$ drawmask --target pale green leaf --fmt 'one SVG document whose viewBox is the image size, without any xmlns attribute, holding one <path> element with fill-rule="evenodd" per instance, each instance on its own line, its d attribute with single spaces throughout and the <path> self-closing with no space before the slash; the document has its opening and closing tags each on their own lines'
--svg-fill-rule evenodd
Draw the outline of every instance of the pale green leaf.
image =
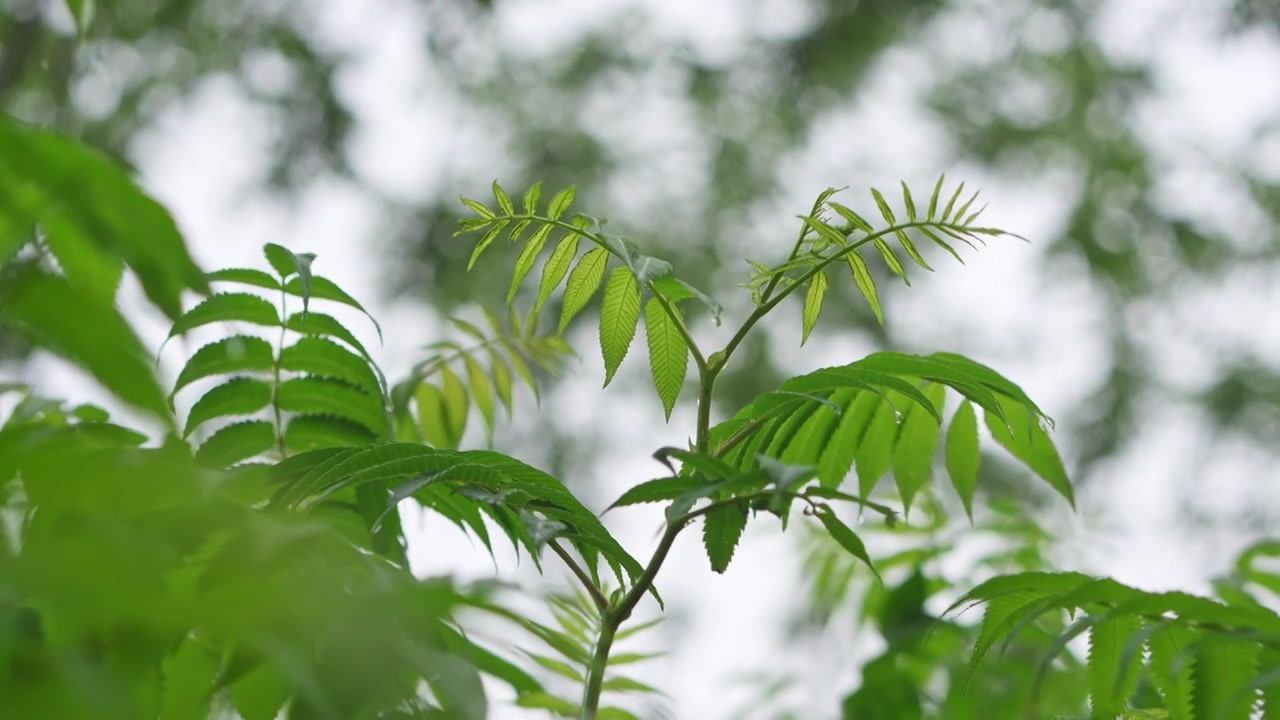
<svg viewBox="0 0 1280 720">
<path fill-rule="evenodd" d="M 482 203 L 462 196 L 461 202 L 482 218 L 491 220 L 496 218 L 496 214 Z"/>
<path fill-rule="evenodd" d="M 538 181 L 533 184 L 526 192 L 523 197 L 523 210 L 526 215 L 536 215 L 541 194 L 542 182 Z"/>
<path fill-rule="evenodd" d="M 558 334 L 562 335 L 573 317 L 587 305 L 601 283 L 607 265 L 609 254 L 604 248 L 596 248 L 589 251 L 582 256 L 569 276 L 566 286 Z"/>
<path fill-rule="evenodd" d="M 903 191 L 904 202 L 907 212 L 909 222 L 917 222 L 917 213 L 913 198 L 909 188 L 905 181 L 901 181 Z"/>
<path fill-rule="evenodd" d="M 890 246 L 882 238 L 876 238 L 873 242 L 880 254 L 886 264 L 894 274 L 898 275 L 910 287 L 910 281 L 902 265 Z"/>
<path fill-rule="evenodd" d="M 971 403 L 967 399 L 961 403 L 953 416 L 947 433 L 945 451 L 947 470 L 954 488 L 962 503 L 971 522 L 973 521 L 972 502 L 976 491 L 978 470 L 980 466 L 980 455 L 976 416 Z"/>
<path fill-rule="evenodd" d="M 572 204 L 576 196 L 576 187 L 570 186 L 558 192 L 552 199 L 548 207 L 547 216 L 554 220 L 559 219 L 563 214 Z"/>
<path fill-rule="evenodd" d="M 577 253 L 580 236 L 576 233 L 569 233 L 562 238 L 544 264 L 538 295 L 533 310 L 535 314 L 539 311 L 555 289 L 564 278 Z"/>
<path fill-rule="evenodd" d="M 486 232 L 477 243 L 468 262 L 467 269 L 468 272 L 472 269 L 480 256 L 502 233 L 510 221 L 503 219 L 495 222 Z"/>
<path fill-rule="evenodd" d="M 650 363 L 656 389 L 663 405 L 665 416 L 668 420 L 685 381 L 689 354 L 687 342 L 674 321 L 666 312 L 657 298 L 650 298 L 646 303 L 644 313 Z"/>
<path fill-rule="evenodd" d="M 820 271 L 812 277 L 804 300 L 802 326 L 802 347 L 807 340 L 818 319 L 828 285 L 828 280 L 825 271 Z"/>
<path fill-rule="evenodd" d="M 934 221 L 936 217 L 936 212 L 941 191 L 945 181 L 945 173 L 940 175 L 936 183 L 929 202 L 926 219 L 929 221 Z"/>
<path fill-rule="evenodd" d="M 947 222 L 950 217 L 955 204 L 957 200 L 963 192 L 965 183 L 961 182 L 954 192 L 945 206 L 941 219 L 942 222 Z"/>
<path fill-rule="evenodd" d="M 1074 495 L 1072 486 L 1057 450 L 1048 435 L 1024 405 L 1006 397 L 996 399 L 1002 407 L 1007 423 L 998 421 L 991 412 L 984 413 L 984 418 L 993 438 L 1044 480 L 1074 507 Z"/>
<path fill-rule="evenodd" d="M 872 309 L 879 323 L 883 326 L 884 322 L 882 309 L 878 296 L 878 291 L 872 274 L 865 261 L 855 250 L 844 256 L 850 268 L 851 274 L 856 286 L 867 301 Z"/>
<path fill-rule="evenodd" d="M 554 228 L 554 225 L 546 224 L 539 228 L 528 241 L 517 258 L 513 277 L 507 299 L 508 304 L 512 303 L 521 283 L 534 266 L 547 240 Z"/>
<path fill-rule="evenodd" d="M 640 287 L 630 269 L 621 266 L 612 272 L 605 289 L 601 307 L 600 324 L 600 342 L 606 371 L 605 386 L 609 384 L 628 351 L 635 334 L 641 310 L 641 298 Z"/>
<path fill-rule="evenodd" d="M 507 193 L 500 187 L 499 183 L 495 180 L 492 184 L 492 189 L 497 205 L 503 214 L 510 216 L 514 214 L 514 207 Z"/>
<path fill-rule="evenodd" d="M 479 363 L 469 355 L 464 355 L 463 359 L 467 374 L 467 383 L 470 388 L 472 399 L 481 416 L 487 433 L 491 438 L 494 429 L 496 420 L 495 411 L 495 402 L 490 378 Z"/>
</svg>

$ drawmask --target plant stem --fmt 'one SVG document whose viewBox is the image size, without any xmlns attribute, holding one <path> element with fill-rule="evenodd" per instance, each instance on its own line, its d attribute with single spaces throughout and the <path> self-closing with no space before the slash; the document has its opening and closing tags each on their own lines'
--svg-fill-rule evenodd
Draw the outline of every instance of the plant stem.
<svg viewBox="0 0 1280 720">
<path fill-rule="evenodd" d="M 577 578 L 602 614 L 608 611 L 608 600 L 582 567 L 565 548 L 553 539 L 548 544 Z"/>
<path fill-rule="evenodd" d="M 584 686 L 584 693 L 579 715 L 579 720 L 596 720 L 604 678 L 606 672 L 611 648 L 617 631 L 618 623 L 613 620 L 612 613 L 605 613 L 602 617 L 600 633 L 590 665 L 587 669 L 587 674 Z"/>
</svg>

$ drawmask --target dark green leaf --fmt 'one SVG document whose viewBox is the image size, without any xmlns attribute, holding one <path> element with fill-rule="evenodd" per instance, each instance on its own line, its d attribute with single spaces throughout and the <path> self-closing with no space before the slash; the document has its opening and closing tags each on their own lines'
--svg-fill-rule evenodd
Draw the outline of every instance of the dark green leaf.
<svg viewBox="0 0 1280 720">
<path fill-rule="evenodd" d="M 629 489 L 617 500 L 608 507 L 610 509 L 644 503 L 657 502 L 674 499 L 706 483 L 704 479 L 690 477 L 664 477 L 644 482 Z"/>
<path fill-rule="evenodd" d="M 274 365 L 274 355 L 270 343 L 260 338 L 240 335 L 236 335 L 201 347 L 187 362 L 176 381 L 172 394 L 176 393 L 190 383 L 206 377 L 240 372 L 259 371 L 270 371 Z"/>
<path fill-rule="evenodd" d="M 910 407 L 903 421 L 898 440 L 894 448 L 893 459 L 894 474 L 904 506 L 904 516 L 908 513 L 913 499 L 917 492 L 928 484 L 932 475 L 932 465 L 940 430 L 936 418 L 918 405 Z M 924 391 L 938 413 L 943 407 L 945 390 L 943 385 L 929 384 Z"/>
<path fill-rule="evenodd" d="M 254 269 L 233 268 L 219 270 L 209 273 L 205 277 L 208 282 L 229 282 L 275 290 L 279 290 L 282 286 L 278 279 L 263 271 Z"/>
<path fill-rule="evenodd" d="M 333 337 L 345 342 L 367 359 L 370 359 L 369 353 L 350 331 L 338 321 L 330 315 L 310 311 L 304 314 L 300 312 L 291 314 L 287 320 L 286 327 L 290 330 L 304 335 Z"/>
<path fill-rule="evenodd" d="M 170 332 L 169 337 L 185 333 L 194 328 L 216 322 L 245 322 L 268 327 L 279 327 L 281 323 L 274 304 L 256 295 L 244 293 L 220 293 L 209 297 L 180 317 L 174 324 Z"/>
<path fill-rule="evenodd" d="M 183 436 L 188 436 L 198 426 L 212 419 L 234 415 L 245 415 L 255 413 L 268 405 L 271 400 L 271 385 L 265 381 L 248 378 L 234 378 L 208 391 L 194 404 L 189 412 Z"/>
<path fill-rule="evenodd" d="M 382 388 L 368 361 L 330 340 L 318 337 L 303 337 L 293 344 L 283 349 L 280 354 L 280 367 L 286 371 L 307 373 L 312 375 L 340 380 L 355 386 L 376 397 L 382 397 Z"/>
<path fill-rule="evenodd" d="M 209 437 L 196 451 L 196 461 L 208 467 L 222 468 L 264 453 L 276 445 L 275 429 L 271 423 L 266 421 L 247 421 L 226 426 Z"/>
<path fill-rule="evenodd" d="M 738 542 L 746 526 L 747 520 L 747 509 L 737 504 L 728 504 L 713 509 L 704 516 L 704 543 L 712 569 L 715 573 L 724 573 L 731 560 Z"/>
<path fill-rule="evenodd" d="M 365 315 L 374 326 L 381 342 L 382 336 L 380 326 L 374 318 L 364 309 L 362 305 L 331 281 L 321 276 L 311 276 L 310 281 L 310 297 L 334 301 L 356 309 Z M 294 295 L 303 296 L 303 291 L 298 278 L 293 278 L 286 284 L 285 291 Z"/>
<path fill-rule="evenodd" d="M 879 580 L 879 574 L 871 562 L 863 541 L 849 527 L 839 520 L 829 506 L 821 504 L 816 507 L 815 514 L 830 536 L 850 554 L 867 565 Z"/>
<path fill-rule="evenodd" d="M 300 413 L 326 415 L 345 419 L 358 423 L 380 437 L 387 432 L 385 414 L 380 398 L 368 394 L 346 383 L 314 377 L 302 377 L 280 383 L 277 394 L 277 402 L 281 410 Z"/>
<path fill-rule="evenodd" d="M 359 424 L 339 418 L 320 415 L 297 415 L 289 421 L 284 434 L 285 447 L 292 452 L 304 452 L 317 449 L 355 447 L 363 446 L 377 441 L 378 437 Z"/>
</svg>

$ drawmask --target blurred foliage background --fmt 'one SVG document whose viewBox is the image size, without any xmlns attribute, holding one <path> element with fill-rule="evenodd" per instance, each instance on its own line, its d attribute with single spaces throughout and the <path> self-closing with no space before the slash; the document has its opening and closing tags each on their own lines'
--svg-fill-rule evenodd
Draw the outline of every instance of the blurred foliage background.
<svg viewBox="0 0 1280 720">
<path fill-rule="evenodd" d="M 1004 213 L 1028 196 L 1025 220 L 1035 249 L 1020 286 L 1054 301 L 1037 334 L 997 337 L 980 332 L 984 308 L 943 308 L 953 320 L 954 348 L 1004 368 L 1038 369 L 1041 384 L 1063 383 L 1052 411 L 1079 485 L 1089 488 L 1150 463 L 1177 444 L 1180 461 L 1156 485 L 1186 529 L 1238 545 L 1276 525 L 1280 512 L 1271 487 L 1280 435 L 1280 110 L 1267 60 L 1280 61 L 1280 5 L 1270 0 L 1119 1 L 1089 0 L 740 0 L 736 2 L 490 2 L 479 0 L 404 0 L 336 10 L 317 0 L 99 0 L 83 37 L 61 2 L 9 0 L 0 12 L 0 109 L 78 137 L 129 164 L 154 126 L 216 88 L 249 105 L 263 122 L 245 148 L 262 154 L 256 189 L 288 203 L 318 183 L 341 183 L 378 204 L 383 223 L 378 239 L 360 238 L 380 256 L 390 295 L 420 299 L 443 314 L 468 301 L 492 302 L 505 286 L 501 262 L 462 272 L 468 247 L 453 240 L 460 194 L 478 195 L 495 175 L 508 187 L 579 185 L 579 206 L 596 210 L 731 308 L 746 307 L 741 257 L 780 258 L 794 233 L 790 219 L 825 185 L 918 182 L 943 170 L 987 188 Z M 793 371 L 797 323 L 776 322 L 754 340 L 722 384 L 726 414 Z M 838 283 L 825 322 L 858 348 L 916 348 L 903 287 L 889 292 L 888 326 L 881 328 L 849 283 Z M 608 422 L 550 437 L 520 422 L 500 442 L 533 449 L 531 460 L 568 479 L 592 462 Z M 378 31 L 413 36 L 405 117 L 390 123 L 376 101 Z M 396 135 L 422 118 L 432 115 L 432 142 L 450 147 L 446 160 L 393 182 L 364 154 L 372 141 L 404 149 L 400 163 L 414 163 L 419 141 Z M 1188 76 L 1222 93 L 1222 105 L 1190 107 L 1179 99 Z M 1084 317 L 1050 345 L 1035 345 L 1063 315 Z M 0 353 L 18 361 L 27 351 L 12 337 L 0 337 Z M 1136 492 L 1121 512 L 1143 514 L 1148 497 Z"/>
</svg>

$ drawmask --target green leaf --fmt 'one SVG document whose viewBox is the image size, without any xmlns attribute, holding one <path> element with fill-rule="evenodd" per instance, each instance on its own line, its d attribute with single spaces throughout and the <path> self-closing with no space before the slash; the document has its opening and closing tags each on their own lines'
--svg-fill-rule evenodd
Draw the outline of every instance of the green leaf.
<svg viewBox="0 0 1280 720">
<path fill-rule="evenodd" d="M 932 464 L 937 445 L 940 428 L 935 417 L 919 406 L 912 406 L 908 411 L 902 425 L 893 454 L 894 474 L 904 506 L 904 516 L 908 514 L 912 500 L 918 491 L 927 485 L 932 475 Z M 943 406 L 945 391 L 944 385 L 930 384 L 923 390 L 939 413 Z"/>
<path fill-rule="evenodd" d="M 285 381 L 278 386 L 277 403 L 281 410 L 299 413 L 326 415 L 345 419 L 360 424 L 381 438 L 387 431 L 385 415 L 381 399 L 370 395 L 346 383 L 314 377 L 303 377 Z"/>
<path fill-rule="evenodd" d="M 806 295 L 803 308 L 802 346 L 806 343 L 810 333 L 817 322 L 828 285 L 828 281 L 825 271 L 821 271 L 812 276 Z"/>
<path fill-rule="evenodd" d="M 868 234 L 873 233 L 873 226 L 853 210 L 839 203 L 834 202 L 830 202 L 829 206 L 845 219 L 853 228 Z"/>
<path fill-rule="evenodd" d="M 286 322 L 286 327 L 290 330 L 303 335 L 333 337 L 345 342 L 367 360 L 370 360 L 369 353 L 358 339 L 337 320 L 329 315 L 311 311 L 304 314 L 300 312 L 291 314 Z"/>
<path fill-rule="evenodd" d="M 577 717 L 579 708 L 578 704 L 572 701 L 551 695 L 545 692 L 535 692 L 521 695 L 516 698 L 515 704 L 519 707 L 533 709 L 549 710 L 562 717 Z"/>
<path fill-rule="evenodd" d="M 512 202 L 507 194 L 500 186 L 496 180 L 492 184 L 492 190 L 498 206 L 505 215 L 514 215 L 514 207 Z"/>
<path fill-rule="evenodd" d="M 203 378 L 240 372 L 259 371 L 270 371 L 274 366 L 274 354 L 270 343 L 260 338 L 250 336 L 236 335 L 201 347 L 188 361 L 180 373 L 170 397 L 190 383 Z"/>
<path fill-rule="evenodd" d="M 964 507 L 971 524 L 973 520 L 972 503 L 977 485 L 977 476 L 980 465 L 980 455 L 976 416 L 971 403 L 967 400 L 962 402 L 953 416 L 947 433 L 945 449 L 946 465 L 952 484 Z"/>
<path fill-rule="evenodd" d="M 187 332 L 194 328 L 216 322 L 245 322 L 270 327 L 280 327 L 281 323 L 274 304 L 256 295 L 244 293 L 220 293 L 209 297 L 180 317 L 174 324 L 169 334 L 170 338 Z"/>
<path fill-rule="evenodd" d="M 282 246 L 272 243 L 266 243 L 263 248 L 266 259 L 279 276 L 283 279 L 300 273 L 304 267 L 309 270 L 311 260 L 316 256 L 312 254 L 305 254 L 310 257 L 303 257 Z"/>
<path fill-rule="evenodd" d="M 248 378 L 233 378 L 209 391 L 194 404 L 189 412 L 183 436 L 189 436 L 196 427 L 210 420 L 221 417 L 252 414 L 267 406 L 271 400 L 271 385 L 264 381 Z"/>
<path fill-rule="evenodd" d="M 919 266 L 928 271 L 933 271 L 933 269 L 924 259 L 908 236 L 905 231 L 897 231 L 895 235 L 904 249 L 912 260 Z"/>
<path fill-rule="evenodd" d="M 1192 699 L 1195 720 L 1247 720 L 1252 717 L 1251 710 L 1255 694 L 1246 691 L 1247 682 L 1257 672 L 1256 661 L 1261 646 L 1217 638 L 1206 638 L 1195 645 L 1189 662 L 1192 667 Z"/>
<path fill-rule="evenodd" d="M 915 205 L 909 187 L 905 181 L 901 181 L 903 191 L 904 203 L 906 208 L 909 222 L 917 222 L 917 214 Z"/>
<path fill-rule="evenodd" d="M 208 273 L 205 277 L 208 282 L 227 282 L 275 290 L 279 290 L 282 286 L 278 279 L 263 271 L 254 269 L 236 268 L 227 268 Z"/>
<path fill-rule="evenodd" d="M 865 261 L 855 250 L 844 256 L 849 266 L 855 284 L 872 309 L 879 323 L 883 326 L 884 322 L 883 314 L 878 295 L 878 291 L 872 274 Z"/>
<path fill-rule="evenodd" d="M 889 226 L 897 225 L 897 221 L 892 210 L 881 193 L 876 189 L 872 187 L 871 193 L 883 217 Z"/>
<path fill-rule="evenodd" d="M 889 403 L 885 402 L 879 405 L 858 446 L 855 457 L 855 463 L 859 480 L 859 494 L 865 497 L 869 497 L 880 479 L 889 468 L 892 462 L 894 445 L 899 431 L 898 412 Z"/>
<path fill-rule="evenodd" d="M 873 243 L 881 255 L 883 260 L 893 273 L 899 276 L 910 287 L 910 281 L 903 267 L 893 251 L 887 243 L 882 238 L 876 238 Z"/>
<path fill-rule="evenodd" d="M 482 203 L 478 201 L 464 197 L 460 201 L 478 215 L 482 219 L 492 220 L 497 217 L 495 213 Z"/>
<path fill-rule="evenodd" d="M 576 196 L 576 187 L 570 186 L 558 192 L 552 199 L 548 207 L 547 216 L 554 220 L 559 219 L 570 206 L 573 202 Z"/>
<path fill-rule="evenodd" d="M 1074 507 L 1074 495 L 1072 486 L 1060 457 L 1047 433 L 1041 428 L 1037 419 L 1032 416 L 1024 405 L 1001 396 L 998 400 L 1008 421 L 1008 425 L 995 419 L 990 412 L 984 413 L 984 420 L 994 439 L 1045 481 Z"/>
<path fill-rule="evenodd" d="M 310 297 L 334 301 L 360 311 L 374 326 L 381 342 L 382 336 L 380 326 L 368 311 L 358 302 L 330 280 L 321 276 L 311 276 L 310 281 Z M 294 278 L 285 285 L 285 291 L 293 295 L 304 296 L 299 278 Z"/>
<path fill-rule="evenodd" d="M 544 264 L 538 295 L 534 307 L 534 313 L 539 312 L 545 302 L 563 279 L 577 253 L 580 236 L 576 233 L 569 233 L 562 238 Z"/>
<path fill-rule="evenodd" d="M 879 580 L 879 574 L 870 559 L 863 542 L 857 534 L 841 521 L 836 516 L 830 507 L 824 504 L 818 504 L 814 513 L 832 538 L 844 549 L 867 566 Z"/>
<path fill-rule="evenodd" d="M 522 650 L 523 654 L 539 666 L 553 673 L 576 683 L 583 683 L 583 674 L 571 665 L 563 661 Z"/>
<path fill-rule="evenodd" d="M 688 299 L 696 299 L 704 305 L 711 312 L 713 320 L 718 327 L 721 323 L 723 310 L 723 306 L 707 295 L 682 280 L 669 275 L 653 278 L 650 286 L 654 291 L 664 296 L 671 302 L 676 303 Z"/>
<path fill-rule="evenodd" d="M 318 449 L 333 448 L 358 447 L 368 445 L 377 441 L 379 437 L 359 424 L 339 418 L 321 415 L 296 415 L 289 421 L 283 437 L 286 448 L 292 452 L 299 453 Z"/>
<path fill-rule="evenodd" d="M 935 221 L 937 208 L 940 195 L 945 179 L 945 172 L 939 176 L 932 193 L 928 206 L 926 219 L 929 221 Z"/>
<path fill-rule="evenodd" d="M 0 285 L 0 326 L 10 327 L 36 345 L 47 349 L 87 371 L 114 395 L 129 404 L 171 422 L 167 403 L 143 346 L 127 323 L 113 307 L 70 285 L 65 279 L 31 270 Z"/>
<path fill-rule="evenodd" d="M 653 297 L 646 302 L 644 313 L 650 363 L 655 385 L 668 422 L 675 403 L 683 386 L 687 370 L 689 352 L 686 340 L 674 321 L 666 312 L 657 298 Z"/>
<path fill-rule="evenodd" d="M 564 294 L 563 305 L 558 334 L 562 335 L 573 317 L 588 304 L 602 281 L 610 253 L 603 248 L 596 248 L 589 251 L 582 256 L 569 276 Z"/>
<path fill-rule="evenodd" d="M 303 337 L 280 352 L 280 368 L 293 372 L 302 372 L 317 376 L 341 380 L 363 390 L 372 396 L 382 398 L 382 386 L 370 367 L 368 361 L 330 340 L 318 337 Z"/>
<path fill-rule="evenodd" d="M 680 496 L 705 484 L 705 480 L 698 478 L 681 476 L 660 478 L 641 483 L 625 491 L 621 497 L 609 506 L 610 509 L 645 503 L 660 502 L 673 499 Z"/>
<path fill-rule="evenodd" d="M 148 298 L 172 320 L 181 315 L 183 291 L 209 292 L 204 274 L 195 264 L 170 213 L 140 189 L 124 169 L 106 155 L 66 137 L 17 122 L 7 116 L 0 116 L 0 183 L 5 189 L 1 215 L 9 227 L 41 225 L 49 236 L 78 236 L 83 244 L 95 244 L 104 254 L 124 261 L 135 272 Z"/>
<path fill-rule="evenodd" d="M 489 359 L 490 371 L 499 400 L 510 416 L 513 410 L 513 382 L 510 370 L 507 364 L 492 346 L 486 348 Z"/>
<path fill-rule="evenodd" d="M 226 426 L 209 437 L 197 450 L 195 456 L 197 462 L 208 467 L 223 468 L 266 452 L 276 445 L 275 427 L 269 421 L 247 421 Z"/>
<path fill-rule="evenodd" d="M 1090 628 L 1087 670 L 1091 702 L 1094 718 L 1116 718 L 1127 708 L 1129 699 L 1135 690 L 1140 676 L 1137 668 L 1140 658 L 1135 655 L 1124 665 L 1124 648 L 1130 637 L 1141 629 L 1139 618 L 1129 617 L 1118 617 L 1096 623 Z M 1126 678 L 1125 685 L 1118 687 L 1116 680 L 1123 673 Z"/>
<path fill-rule="evenodd" d="M 857 449 L 878 408 L 883 402 L 875 393 L 866 391 L 858 391 L 849 408 L 842 413 L 839 421 L 819 459 L 819 476 L 822 487 L 835 488 L 839 487 L 853 466 Z"/>
<path fill-rule="evenodd" d="M 630 678 L 620 676 L 616 676 L 607 679 L 601 684 L 604 691 L 621 692 L 660 693 L 657 689 L 651 686 Z"/>
<path fill-rule="evenodd" d="M 507 299 L 508 305 L 512 303 L 520 285 L 526 276 L 532 269 L 547 240 L 555 226 L 548 224 L 538 229 L 525 245 L 517 259 L 513 277 Z"/>
<path fill-rule="evenodd" d="M 464 355 L 463 359 L 466 370 L 472 398 L 477 409 L 480 413 L 487 433 L 491 438 L 495 425 L 496 419 L 494 398 L 490 379 L 480 364 L 469 355 Z"/>
<path fill-rule="evenodd" d="M 62 233 L 45 231 L 44 242 L 56 259 L 60 268 L 71 284 L 81 288 L 108 304 L 114 304 L 117 290 L 123 275 L 124 263 L 94 243 L 92 239 L 78 233 Z"/>
<path fill-rule="evenodd" d="M 736 546 L 747 524 L 747 510 L 738 504 L 728 504 L 713 509 L 704 516 L 704 543 L 712 569 L 715 573 L 724 573 L 733 556 Z"/>
<path fill-rule="evenodd" d="M 502 233 L 509 223 L 509 220 L 500 220 L 493 224 L 476 245 L 469 260 L 467 267 L 468 273 L 472 268 L 480 256 Z"/>
<path fill-rule="evenodd" d="M 1186 651 L 1195 638 L 1195 631 L 1189 627 L 1171 622 L 1152 634 L 1146 643 L 1150 653 L 1148 665 L 1149 674 L 1173 720 L 1193 720 L 1192 684 L 1192 664 L 1186 656 Z"/>
<path fill-rule="evenodd" d="M 962 193 L 964 189 L 965 183 L 961 182 L 949 200 L 944 209 L 941 219 L 942 222 L 947 222 L 951 215 L 955 203 Z"/>
<path fill-rule="evenodd" d="M 606 370 L 605 386 L 607 387 L 627 353 L 636 331 L 641 309 L 641 292 L 635 277 L 628 268 L 620 267 L 612 272 L 604 292 L 600 318 L 600 342 Z"/>
<path fill-rule="evenodd" d="M 525 193 L 523 199 L 523 210 L 525 215 L 537 215 L 538 203 L 541 195 L 542 183 L 539 181 L 533 184 Z"/>
<path fill-rule="evenodd" d="M 221 667 L 221 660 L 217 652 L 192 638 L 186 638 L 176 650 L 165 658 L 161 667 L 163 678 L 163 694 L 160 715 L 161 720 L 177 720 L 181 718 L 207 718 L 210 712 L 210 703 Z"/>
</svg>

